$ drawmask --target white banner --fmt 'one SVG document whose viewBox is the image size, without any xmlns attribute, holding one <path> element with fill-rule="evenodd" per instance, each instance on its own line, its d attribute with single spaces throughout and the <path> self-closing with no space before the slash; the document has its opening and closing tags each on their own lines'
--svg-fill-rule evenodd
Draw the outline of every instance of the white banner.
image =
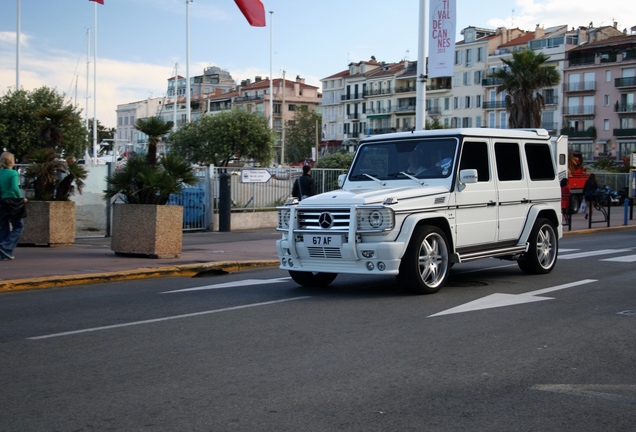
<svg viewBox="0 0 636 432">
<path fill-rule="evenodd" d="M 430 0 L 429 17 L 429 24 L 430 28 L 428 32 L 429 37 L 428 66 L 428 78 L 453 76 L 453 72 L 456 30 L 456 0 Z"/>
</svg>

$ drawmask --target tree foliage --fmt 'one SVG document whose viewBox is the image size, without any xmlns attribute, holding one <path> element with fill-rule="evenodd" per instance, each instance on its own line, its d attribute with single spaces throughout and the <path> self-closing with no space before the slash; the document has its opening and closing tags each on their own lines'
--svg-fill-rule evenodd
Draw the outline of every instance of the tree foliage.
<svg viewBox="0 0 636 432">
<path fill-rule="evenodd" d="M 489 75 L 489 77 L 502 80 L 501 84 L 497 86 L 497 93 L 506 92 L 505 99 L 510 128 L 537 128 L 541 126 L 541 113 L 546 104 L 543 95 L 537 91 L 547 87 L 558 85 L 560 81 L 560 76 L 556 68 L 546 64 L 549 57 L 542 53 L 537 53 L 531 49 L 526 48 L 512 53 L 512 59 L 505 59 L 501 61 L 507 66 Z"/>
<path fill-rule="evenodd" d="M 344 169 L 348 170 L 351 164 L 353 159 L 354 153 L 337 152 L 326 156 L 321 157 L 315 165 L 316 168 L 323 168 Z"/>
<path fill-rule="evenodd" d="M 181 156 L 193 163 L 210 164 L 217 166 L 228 166 L 231 159 L 250 159 L 262 164 L 267 164 L 271 163 L 273 136 L 265 118 L 258 114 L 235 109 L 230 111 L 226 111 L 213 115 L 205 115 L 173 132 L 169 138 L 172 152 Z"/>
<path fill-rule="evenodd" d="M 285 141 L 286 147 L 286 159 L 292 161 L 298 161 L 310 158 L 312 154 L 311 150 L 316 144 L 317 129 L 322 123 L 322 116 L 313 110 L 311 111 L 305 106 L 299 106 L 295 112 L 294 119 L 287 122 L 286 127 L 286 137 Z"/>
<path fill-rule="evenodd" d="M 63 95 L 58 94 L 55 89 L 44 86 L 31 91 L 21 90 L 10 90 L 0 97 L 0 147 L 5 148 L 14 154 L 18 162 L 23 162 L 28 154 L 36 150 L 50 146 L 53 141 L 47 141 L 47 137 L 55 139 L 49 135 L 41 133 L 45 126 L 46 118 L 38 115 L 48 110 L 52 112 L 63 112 L 66 119 L 57 131 L 49 130 L 48 133 L 58 134 L 64 138 L 55 144 L 55 153 L 67 157 L 82 157 L 88 145 L 87 135 L 78 110 L 70 105 L 65 103 Z"/>
<path fill-rule="evenodd" d="M 135 128 L 148 136 L 148 150 L 146 156 L 146 161 L 147 165 L 152 166 L 156 165 L 157 161 L 157 145 L 162 136 L 167 135 L 172 129 L 175 123 L 171 121 L 166 121 L 159 117 L 150 117 L 148 118 L 139 118 L 135 123 Z"/>
</svg>

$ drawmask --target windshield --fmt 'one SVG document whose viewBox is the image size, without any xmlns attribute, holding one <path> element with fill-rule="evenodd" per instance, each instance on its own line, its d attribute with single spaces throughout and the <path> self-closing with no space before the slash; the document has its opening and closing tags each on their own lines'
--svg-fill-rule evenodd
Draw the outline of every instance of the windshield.
<svg viewBox="0 0 636 432">
<path fill-rule="evenodd" d="M 441 179 L 449 177 L 452 172 L 457 150 L 458 139 L 445 137 L 415 140 L 391 141 L 363 144 L 359 149 L 349 175 L 349 181 L 369 181 L 413 178 L 422 179 Z"/>
</svg>

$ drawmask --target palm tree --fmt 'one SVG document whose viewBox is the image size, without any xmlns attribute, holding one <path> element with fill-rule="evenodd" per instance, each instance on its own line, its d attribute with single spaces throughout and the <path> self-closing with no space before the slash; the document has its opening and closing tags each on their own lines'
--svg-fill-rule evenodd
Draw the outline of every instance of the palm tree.
<svg viewBox="0 0 636 432">
<path fill-rule="evenodd" d="M 64 137 L 64 127 L 73 123 L 75 116 L 71 105 L 61 108 L 50 107 L 48 108 L 42 108 L 36 111 L 35 116 L 42 121 L 39 131 L 39 136 L 46 144 L 48 148 L 55 150 L 63 143 Z"/>
<path fill-rule="evenodd" d="M 554 67 L 545 64 L 549 57 L 542 53 L 537 53 L 531 49 L 527 48 L 512 53 L 512 60 L 502 60 L 507 67 L 490 74 L 489 77 L 500 79 L 502 83 L 497 87 L 497 93 L 506 92 L 506 109 L 509 116 L 509 128 L 537 128 L 541 126 L 541 113 L 546 104 L 543 95 L 538 90 L 560 84 L 560 74 Z"/>
<path fill-rule="evenodd" d="M 150 166 L 155 166 L 157 162 L 157 145 L 161 137 L 169 133 L 175 124 L 171 121 L 165 121 L 161 118 L 157 117 L 150 117 L 148 118 L 142 118 L 137 120 L 135 124 L 135 128 L 148 136 L 148 149 L 146 157 L 147 165 Z"/>
</svg>

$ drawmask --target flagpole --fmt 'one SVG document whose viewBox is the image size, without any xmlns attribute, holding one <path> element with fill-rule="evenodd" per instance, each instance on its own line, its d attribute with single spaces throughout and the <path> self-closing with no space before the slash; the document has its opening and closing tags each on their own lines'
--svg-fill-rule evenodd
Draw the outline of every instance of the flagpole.
<svg viewBox="0 0 636 432">
<path fill-rule="evenodd" d="M 90 76 L 90 28 L 87 29 L 86 38 L 87 51 L 86 56 L 86 79 L 85 102 L 85 127 L 88 134 L 89 126 L 89 119 L 88 115 L 89 109 L 89 102 L 90 80 L 89 82 Z"/>
<path fill-rule="evenodd" d="M 191 101 L 190 90 L 190 80 L 189 67 L 190 59 L 189 36 L 189 3 L 194 0 L 186 0 L 186 123 L 190 123 L 191 117 L 191 112 L 190 105 Z"/>
<path fill-rule="evenodd" d="M 272 63 L 273 41 L 273 11 L 269 11 L 270 17 L 270 69 L 269 92 L 269 109 L 270 113 L 269 122 L 269 126 L 270 130 L 273 130 L 273 76 Z"/>
<path fill-rule="evenodd" d="M 96 117 L 97 101 L 97 46 L 97 2 L 94 2 L 94 53 L 93 51 L 94 59 L 93 70 L 94 74 L 93 79 L 94 82 L 93 87 L 93 98 L 94 96 L 93 105 L 93 161 L 94 165 L 97 165 L 97 121 Z"/>
<path fill-rule="evenodd" d="M 20 25 L 21 5 L 21 1 L 17 0 L 17 19 L 16 42 L 16 91 L 20 91 L 20 65 L 19 67 L 20 59 Z"/>
<path fill-rule="evenodd" d="M 426 42 L 426 31 L 425 27 L 426 19 L 426 0 L 420 0 L 419 11 L 418 51 L 417 73 L 416 90 L 416 121 L 415 130 L 422 130 L 425 128 L 426 108 L 426 56 L 425 52 Z"/>
</svg>

